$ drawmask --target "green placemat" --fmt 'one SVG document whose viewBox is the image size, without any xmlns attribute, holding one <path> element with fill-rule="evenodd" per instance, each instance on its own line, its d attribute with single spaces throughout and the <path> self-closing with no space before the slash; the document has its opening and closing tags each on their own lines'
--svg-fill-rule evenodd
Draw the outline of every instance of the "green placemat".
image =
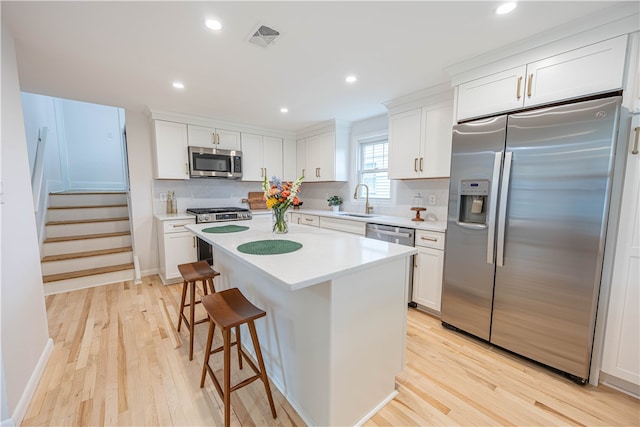
<svg viewBox="0 0 640 427">
<path fill-rule="evenodd" d="M 261 240 L 259 241 L 254 241 L 239 245 L 237 249 L 243 253 L 258 255 L 262 255 L 283 254 L 293 252 L 301 248 L 304 246 L 300 243 L 288 240 Z"/>
<path fill-rule="evenodd" d="M 244 231 L 249 229 L 249 227 L 247 226 L 230 225 L 227 225 L 223 226 L 211 227 L 203 229 L 202 231 L 208 233 L 228 233 Z"/>
</svg>

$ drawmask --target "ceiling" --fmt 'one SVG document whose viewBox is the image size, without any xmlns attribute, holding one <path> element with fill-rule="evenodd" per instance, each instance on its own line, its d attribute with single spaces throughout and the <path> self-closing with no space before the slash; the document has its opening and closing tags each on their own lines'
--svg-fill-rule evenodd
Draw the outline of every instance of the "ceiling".
<svg viewBox="0 0 640 427">
<path fill-rule="evenodd" d="M 498 16 L 492 12 L 501 3 L 490 1 L 362 1 L 210 2 L 94 1 L 42 2 L 2 0 L 2 25 L 9 27 L 15 39 L 20 83 L 23 91 L 144 111 L 145 109 L 188 114 L 292 131 L 332 118 L 355 121 L 387 113 L 382 102 L 449 81 L 446 67 L 544 32 L 615 6 L 612 1 L 522 1 L 510 15 Z M 281 33 L 275 43 L 265 48 L 250 44 L 246 41 L 261 24 L 272 27 Z M 216 17 L 224 26 L 216 34 L 204 26 L 204 19 Z M 350 72 L 358 76 L 357 83 L 347 84 L 344 79 Z M 172 81 L 184 82 L 185 89 L 173 89 Z M 284 105 L 290 110 L 285 115 L 279 111 Z"/>
</svg>

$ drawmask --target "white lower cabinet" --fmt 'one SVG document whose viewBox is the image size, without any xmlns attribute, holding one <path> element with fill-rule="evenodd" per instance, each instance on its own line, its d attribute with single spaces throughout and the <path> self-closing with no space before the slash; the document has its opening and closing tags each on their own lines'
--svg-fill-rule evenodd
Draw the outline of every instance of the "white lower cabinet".
<svg viewBox="0 0 640 427">
<path fill-rule="evenodd" d="M 366 223 L 360 221 L 356 221 L 339 218 L 327 217 L 320 217 L 319 222 L 319 227 L 321 228 L 330 229 L 343 232 L 364 236 L 366 235 Z"/>
<path fill-rule="evenodd" d="M 443 275 L 444 247 L 445 233 L 421 230 L 417 230 L 415 246 L 418 252 L 414 259 L 413 300 L 421 307 L 438 314 L 440 313 Z"/>
<path fill-rule="evenodd" d="M 157 226 L 159 246 L 160 277 L 164 285 L 176 282 L 183 280 L 177 268 L 179 264 L 194 262 L 197 260 L 197 243 L 195 235 L 185 228 L 186 225 L 195 223 L 195 218 L 193 219 L 169 220 L 163 221 L 157 219 Z"/>
</svg>

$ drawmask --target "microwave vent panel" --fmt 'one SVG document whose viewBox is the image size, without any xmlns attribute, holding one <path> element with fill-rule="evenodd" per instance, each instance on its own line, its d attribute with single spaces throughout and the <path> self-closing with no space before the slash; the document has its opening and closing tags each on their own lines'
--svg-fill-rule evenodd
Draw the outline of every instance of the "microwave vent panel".
<svg viewBox="0 0 640 427">
<path fill-rule="evenodd" d="M 252 35 L 249 40 L 249 42 L 254 44 L 265 48 L 274 43 L 275 39 L 281 34 L 279 32 L 267 26 L 261 25 Z"/>
</svg>

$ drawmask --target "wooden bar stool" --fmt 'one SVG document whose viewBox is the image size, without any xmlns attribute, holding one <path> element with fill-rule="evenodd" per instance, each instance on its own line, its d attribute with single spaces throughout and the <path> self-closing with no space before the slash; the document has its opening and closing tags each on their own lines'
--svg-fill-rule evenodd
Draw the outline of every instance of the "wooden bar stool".
<svg viewBox="0 0 640 427">
<path fill-rule="evenodd" d="M 196 262 L 178 265 L 178 269 L 183 279 L 183 286 L 177 331 L 180 331 L 182 320 L 189 327 L 190 341 L 189 360 L 193 360 L 194 334 L 194 328 L 195 324 L 207 322 L 209 318 L 205 318 L 195 321 L 195 305 L 201 303 L 201 300 L 195 301 L 195 290 L 197 280 L 202 282 L 204 295 L 209 295 L 208 286 L 210 289 L 211 293 L 215 293 L 214 282 L 214 278 L 221 274 L 211 268 L 205 260 Z M 184 311 L 185 307 L 190 307 L 189 319 L 185 316 Z M 185 304 L 186 300 L 187 288 L 189 288 L 190 298 L 190 302 Z"/>
<path fill-rule="evenodd" d="M 273 418 L 277 416 L 269 384 L 255 327 L 254 320 L 265 316 L 266 312 L 256 307 L 244 297 L 237 287 L 205 296 L 201 299 L 210 319 L 210 324 L 201 379 L 200 388 L 204 387 L 207 372 L 209 373 L 217 390 L 224 402 L 225 427 L 230 426 L 230 393 L 251 383 L 257 379 L 261 379 L 264 385 Z M 241 370 L 243 357 L 256 374 L 231 387 L 230 380 L 230 354 L 232 345 L 237 345 L 239 364 Z M 239 326 L 244 323 L 248 325 L 259 366 L 259 370 L 241 347 Z M 223 377 L 224 389 L 222 388 L 209 364 L 210 355 L 223 350 L 224 358 Z M 216 325 L 222 329 L 223 339 L 223 345 L 212 351 L 213 337 Z M 232 328 L 236 328 L 236 341 L 231 344 L 230 333 Z"/>
</svg>

